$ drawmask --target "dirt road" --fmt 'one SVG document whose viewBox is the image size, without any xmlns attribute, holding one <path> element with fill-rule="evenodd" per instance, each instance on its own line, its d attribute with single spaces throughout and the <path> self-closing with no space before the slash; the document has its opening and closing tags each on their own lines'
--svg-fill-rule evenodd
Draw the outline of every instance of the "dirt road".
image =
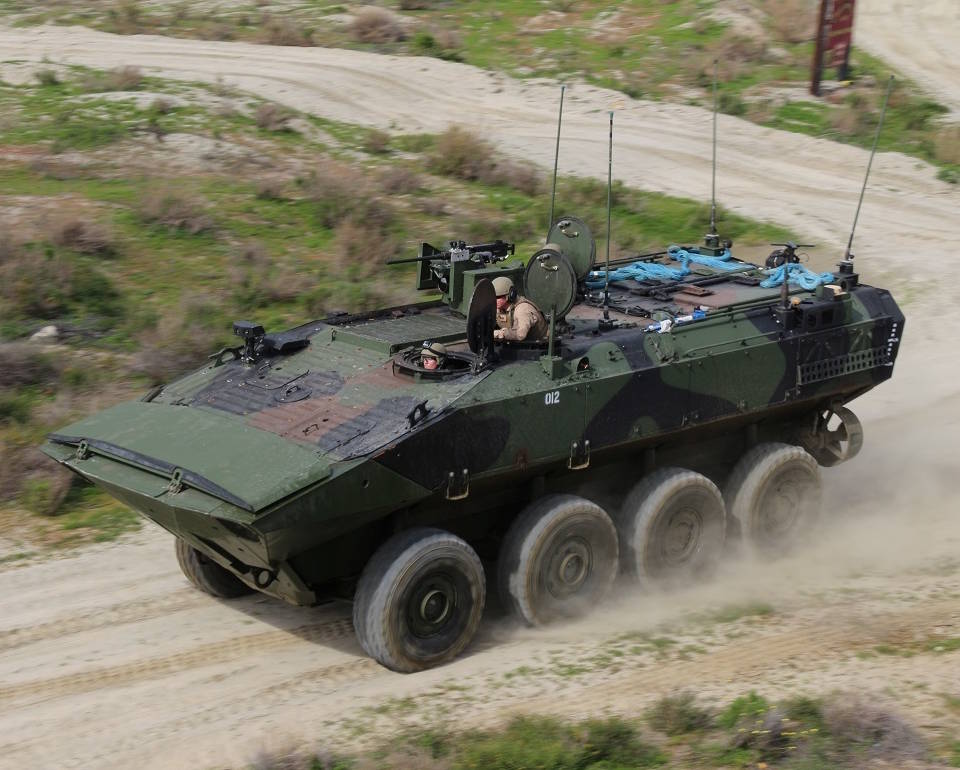
<svg viewBox="0 0 960 770">
<path fill-rule="evenodd" d="M 248 761 L 257 750 L 304 743 L 350 745 L 410 725 L 442 720 L 489 725 L 518 710 L 552 711 L 575 717 L 607 711 L 634 713 L 663 693 L 685 686 L 718 701 L 754 689 L 771 696 L 854 688 L 892 700 L 938 736 L 956 729 L 955 716 L 930 719 L 945 694 L 960 695 L 960 652 L 937 651 L 936 640 L 960 638 L 960 525 L 955 442 L 960 424 L 955 298 L 960 270 L 945 248 L 955 236 L 958 194 L 915 159 L 886 153 L 877 160 L 857 243 L 865 280 L 897 284 L 908 315 L 907 336 L 895 380 L 857 403 L 867 429 L 866 449 L 850 466 L 827 473 L 827 499 L 837 524 L 826 539 L 794 560 L 771 565 L 732 564 L 710 588 L 667 598 L 634 596 L 625 585 L 621 601 L 581 624 L 535 632 L 512 628 L 493 608 L 469 655 L 442 669 L 405 677 L 387 672 L 360 655 L 344 605 L 298 610 L 258 597 L 223 604 L 190 589 L 177 570 L 169 537 L 153 529 L 128 541 L 0 571 L 0 767 L 213 767 Z M 545 164 L 551 162 L 557 88 L 510 81 L 457 64 L 332 51 L 142 37 L 117 38 L 74 27 L 0 31 L 4 58 L 64 61 L 102 67 L 131 64 L 173 77 L 224 81 L 305 110 L 355 123 L 432 131 L 454 121 L 478 127 L 506 150 Z M 845 241 L 866 161 L 866 152 L 722 118 L 719 193 L 724 204 L 748 215 L 789 224 L 824 244 L 819 260 L 826 265 Z M 616 176 L 631 185 L 699 198 L 709 191 L 709 115 L 694 108 L 635 102 L 596 88 L 572 88 L 561 163 L 564 172 L 605 175 L 605 111 L 617 102 Z M 713 607 L 768 601 L 772 614 L 730 613 L 724 620 L 704 613 Z M 922 651 L 912 657 L 876 654 L 875 647 Z"/>
<path fill-rule="evenodd" d="M 956 115 L 960 115 L 960 63 L 956 55 L 957 44 L 960 39 L 960 5 L 954 0 L 860 0 L 856 6 L 855 44 L 880 57 L 926 89 L 942 103 L 950 107 Z"/>
</svg>

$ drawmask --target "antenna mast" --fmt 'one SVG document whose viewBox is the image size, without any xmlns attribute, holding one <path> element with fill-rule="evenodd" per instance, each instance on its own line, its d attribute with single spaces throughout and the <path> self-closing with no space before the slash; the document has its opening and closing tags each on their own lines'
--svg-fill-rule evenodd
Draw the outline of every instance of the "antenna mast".
<svg viewBox="0 0 960 770">
<path fill-rule="evenodd" d="M 717 142 L 717 123 L 718 101 L 718 60 L 714 59 L 713 96 L 713 133 L 712 142 L 713 146 L 712 151 L 713 156 L 712 165 L 712 196 L 711 211 L 710 234 L 716 236 L 716 192 Z"/>
<path fill-rule="evenodd" d="M 609 280 L 610 250 L 611 246 L 611 216 L 612 194 L 612 157 L 613 135 L 613 123 L 614 113 L 611 109 L 609 113 L 609 135 L 608 168 L 607 211 L 607 227 L 606 250 L 605 276 L 604 289 L 604 319 L 609 319 L 609 292 L 608 294 Z"/>
<path fill-rule="evenodd" d="M 559 151 L 561 131 L 564 96 L 566 85 L 561 85 L 561 96 L 559 112 L 555 156 L 555 161 L 553 173 L 551 200 L 547 235 L 545 242 L 549 240 L 549 233 L 553 226 L 558 167 Z"/>
<path fill-rule="evenodd" d="M 890 75 L 879 122 L 877 128 L 871 153 L 856 212 L 847 247 L 843 258 L 845 262 L 852 260 L 854 256 L 851 250 L 855 232 L 865 192 L 873 161 L 877 148 L 879 139 L 884 122 L 889 99 L 895 79 L 893 75 Z"/>
</svg>

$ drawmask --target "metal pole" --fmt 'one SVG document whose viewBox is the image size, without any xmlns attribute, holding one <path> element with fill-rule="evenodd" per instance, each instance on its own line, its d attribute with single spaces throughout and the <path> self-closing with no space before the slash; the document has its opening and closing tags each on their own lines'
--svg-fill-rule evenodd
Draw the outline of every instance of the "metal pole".
<svg viewBox="0 0 960 770">
<path fill-rule="evenodd" d="M 612 229 L 611 224 L 612 190 L 612 157 L 613 135 L 613 125 L 614 111 L 609 111 L 609 135 L 608 168 L 607 223 L 606 255 L 605 272 L 604 297 L 604 319 L 608 318 L 608 299 L 609 275 L 611 236 Z"/>
<path fill-rule="evenodd" d="M 552 228 L 554 219 L 555 202 L 557 178 L 560 140 L 564 97 L 566 86 L 562 84 L 561 89 L 561 96 L 559 112 L 556 144 L 551 197 L 550 211 L 547 236 L 545 242 L 549 241 L 549 233 Z"/>
<path fill-rule="evenodd" d="M 822 78 L 824 47 L 824 39 L 826 35 L 826 22 L 828 14 L 828 6 L 831 0 L 821 0 L 816 30 L 815 47 L 811 71 L 811 82 L 810 91 L 812 95 L 820 97 L 820 87 Z"/>
<path fill-rule="evenodd" d="M 716 156 L 717 146 L 717 123 L 718 101 L 718 60 L 714 59 L 713 93 L 713 156 L 712 181 L 712 197 L 710 231 L 711 234 L 716 234 L 716 225 L 715 221 L 716 209 L 716 170 L 717 160 Z"/>
<path fill-rule="evenodd" d="M 888 81 L 888 85 L 870 157 L 866 173 L 860 195 L 852 229 L 844 256 L 844 261 L 852 258 L 851 250 L 855 232 L 873 160 L 876 152 L 881 131 L 885 118 L 889 99 L 895 79 L 892 74 Z"/>
</svg>

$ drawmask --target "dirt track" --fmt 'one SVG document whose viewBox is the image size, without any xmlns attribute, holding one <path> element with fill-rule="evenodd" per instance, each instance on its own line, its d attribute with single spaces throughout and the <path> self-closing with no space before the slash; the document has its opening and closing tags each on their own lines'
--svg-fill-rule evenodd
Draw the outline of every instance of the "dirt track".
<svg viewBox="0 0 960 770">
<path fill-rule="evenodd" d="M 914 158 L 879 156 L 856 243 L 865 280 L 897 284 L 908 315 L 906 343 L 893 381 L 857 403 L 867 431 L 866 447 L 855 463 L 828 473 L 827 499 L 842 521 L 815 550 L 778 565 L 733 567 L 710 588 L 668 599 L 629 596 L 587 623 L 539 632 L 516 630 L 492 612 L 469 655 L 443 669 L 406 677 L 386 672 L 360 655 L 345 606 L 297 610 L 260 597 L 222 604 L 190 589 L 177 570 L 169 537 L 153 529 L 130 541 L 0 571 L 0 767 L 205 767 L 249 760 L 260 747 L 351 742 L 407 724 L 445 719 L 484 725 L 519 710 L 554 711 L 576 717 L 606 711 L 632 713 L 663 693 L 687 686 L 710 698 L 734 697 L 753 687 L 767 694 L 822 693 L 836 687 L 880 693 L 942 735 L 957 727 L 947 717 L 929 722 L 941 693 L 960 695 L 960 652 L 860 659 L 875 646 L 960 637 L 960 526 L 955 441 L 960 425 L 955 298 L 960 272 L 945 246 L 955 234 L 959 195 Z M 61 60 L 106 67 L 131 63 L 176 77 L 224 81 L 318 114 L 365 124 L 432 130 L 454 121 L 479 126 L 506 149 L 543 163 L 551 162 L 557 88 L 506 81 L 461 65 L 342 52 L 151 38 L 114 38 L 80 28 L 0 31 L 4 58 Z M 825 265 L 844 243 L 866 161 L 866 152 L 722 118 L 719 191 L 724 204 L 743 213 L 792 225 L 824 244 L 819 259 Z M 633 102 L 595 88 L 574 88 L 561 161 L 566 172 L 605 174 L 605 109 L 618 100 L 617 177 L 634 186 L 697 197 L 709 191 L 709 115 L 693 108 Z M 649 652 L 616 656 L 625 634 L 654 630 L 662 622 L 670 626 L 655 633 L 704 647 L 688 660 L 673 652 L 659 660 Z M 725 603 L 768 600 L 777 611 L 764 619 L 727 623 L 691 618 L 689 614 Z"/>
</svg>

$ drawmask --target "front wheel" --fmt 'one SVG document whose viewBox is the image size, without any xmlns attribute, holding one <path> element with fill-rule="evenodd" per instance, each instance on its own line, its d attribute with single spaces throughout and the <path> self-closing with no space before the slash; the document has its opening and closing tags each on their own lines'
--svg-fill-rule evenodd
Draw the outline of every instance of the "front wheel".
<svg viewBox="0 0 960 770">
<path fill-rule="evenodd" d="M 381 546 L 370 559 L 359 580 L 354 599 L 353 620 L 359 642 L 368 655 L 392 670 L 405 673 L 417 671 L 444 663 L 455 657 L 469 644 L 479 625 L 485 601 L 485 580 L 481 562 L 471 547 L 460 538 L 439 529 L 417 528 L 397 534 Z"/>
<path fill-rule="evenodd" d="M 505 537 L 498 563 L 499 592 L 505 607 L 527 624 L 536 626 L 561 618 L 576 617 L 597 605 L 608 593 L 618 572 L 619 546 L 615 527 L 604 510 L 592 502 L 580 497 L 559 494 L 548 496 L 534 502 L 516 519 Z"/>
<path fill-rule="evenodd" d="M 183 573 L 194 586 L 217 598 L 236 598 L 253 593 L 253 589 L 248 586 L 233 574 L 181 539 L 177 538 L 175 546 L 179 565 Z"/>
</svg>

